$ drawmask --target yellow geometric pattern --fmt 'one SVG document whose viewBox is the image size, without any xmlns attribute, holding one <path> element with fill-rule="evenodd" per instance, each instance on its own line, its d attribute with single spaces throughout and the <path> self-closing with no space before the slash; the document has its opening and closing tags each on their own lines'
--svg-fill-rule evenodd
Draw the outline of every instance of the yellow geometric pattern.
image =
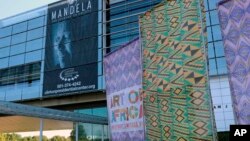
<svg viewBox="0 0 250 141">
<path fill-rule="evenodd" d="M 203 0 L 166 0 L 140 17 L 140 24 L 143 49 L 143 71 L 144 75 L 143 82 L 144 103 L 146 129 L 146 141 L 187 141 L 204 140 L 208 141 L 213 140 L 214 136 L 213 129 L 213 118 L 211 113 L 210 96 L 208 92 L 206 62 L 206 58 L 204 53 L 204 49 L 206 44 L 206 39 L 201 39 L 206 37 L 206 33 L 202 33 L 202 31 L 206 31 L 200 26 L 205 23 L 204 11 L 200 12 L 199 10 L 204 10 Z M 204 29 L 207 26 L 203 25 Z"/>
</svg>

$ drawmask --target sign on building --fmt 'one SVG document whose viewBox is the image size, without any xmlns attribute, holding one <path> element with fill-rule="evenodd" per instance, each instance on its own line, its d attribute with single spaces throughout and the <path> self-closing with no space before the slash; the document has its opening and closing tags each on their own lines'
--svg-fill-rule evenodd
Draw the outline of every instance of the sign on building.
<svg viewBox="0 0 250 141">
<path fill-rule="evenodd" d="M 47 23 L 45 55 L 44 80 L 43 95 L 45 96 L 61 94 L 69 94 L 97 89 L 97 72 L 98 42 L 98 0 L 66 0 L 48 5 Z"/>
</svg>

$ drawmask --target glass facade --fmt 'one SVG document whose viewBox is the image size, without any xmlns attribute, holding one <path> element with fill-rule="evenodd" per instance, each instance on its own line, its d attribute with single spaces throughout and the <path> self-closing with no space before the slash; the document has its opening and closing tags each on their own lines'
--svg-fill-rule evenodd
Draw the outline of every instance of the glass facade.
<svg viewBox="0 0 250 141">
<path fill-rule="evenodd" d="M 107 141 L 109 140 L 108 125 L 93 124 L 87 123 L 79 123 L 78 125 L 78 129 L 79 133 L 78 134 L 79 140 L 84 139 L 86 139 L 83 141 Z M 101 117 L 106 117 L 106 119 L 108 114 L 107 112 L 107 108 L 105 107 L 98 107 L 96 108 L 91 108 L 85 109 L 75 110 L 75 112 L 80 113 L 91 115 L 93 115 Z"/>
<path fill-rule="evenodd" d="M 43 82 L 44 54 L 47 18 L 46 13 L 46 7 L 11 18 L 0 21 L 0 100 L 14 101 L 38 98 L 42 97 L 42 93 L 41 93 Z M 139 31 L 138 16 L 160 2 L 162 0 L 110 0 L 110 3 L 106 5 L 107 9 L 102 11 L 102 4 L 99 3 L 98 34 L 98 89 L 105 89 L 103 74 L 103 66 L 102 62 L 103 54 L 103 50 L 112 51 L 131 40 L 139 36 Z M 218 131 L 222 131 L 229 130 L 229 125 L 234 123 L 234 119 L 230 92 L 225 58 L 224 53 L 218 17 L 218 13 L 216 9 L 216 5 L 219 0 L 204 0 L 206 10 L 208 41 L 208 57 L 210 81 L 210 85 L 214 108 L 217 127 Z M 94 133 L 94 129 L 107 128 L 88 124 L 82 124 L 84 128 L 90 128 L 86 134 L 89 134 L 91 139 L 99 138 L 100 133 Z M 76 111 L 91 114 L 99 114 L 93 109 L 87 109 Z M 101 15 L 103 15 L 107 18 L 103 20 Z M 106 30 L 106 34 L 102 33 Z M 106 132 L 102 134 L 108 135 Z M 98 1 L 102 3 L 103 0 Z"/>
<path fill-rule="evenodd" d="M 2 62 L 0 66 L 0 99 L 10 101 L 30 99 L 36 98 L 40 97 L 41 93 L 42 85 L 41 77 L 42 67 L 42 59 L 44 47 L 44 40 L 45 36 L 44 32 L 46 27 L 44 23 L 45 15 L 39 15 L 33 19 L 29 19 L 24 21 L 18 22 L 11 22 L 11 19 L 7 22 L 14 23 L 0 28 L 0 49 L 1 53 L 0 58 L 0 62 Z"/>
<path fill-rule="evenodd" d="M 20 67 L 28 65 L 40 64 L 39 71 L 39 78 L 35 82 L 31 82 L 28 87 L 25 86 L 26 82 L 20 82 L 13 84 L 4 85 L 0 85 L 0 100 L 14 101 L 19 100 L 24 100 L 38 98 L 42 97 L 44 65 L 45 45 L 46 40 L 47 18 L 47 6 L 22 14 L 9 18 L 0 21 L 0 70 L 1 72 L 6 70 L 7 68 Z M 98 12 L 98 47 L 98 90 L 104 89 L 102 65 L 102 56 L 103 52 L 102 47 L 102 12 L 102 0 L 98 0 L 99 3 Z M 19 93 L 9 94 L 9 87 L 15 87 L 15 91 Z M 36 75 L 33 71 L 30 76 Z M 9 79 L 9 73 L 6 77 Z"/>
<path fill-rule="evenodd" d="M 220 0 L 204 0 L 205 4 L 207 21 L 208 41 L 208 52 L 209 64 L 210 86 L 210 90 L 212 95 L 212 99 L 215 116 L 216 124 L 218 132 L 223 131 L 228 131 L 229 129 L 229 125 L 234 124 L 235 124 L 234 116 L 232 107 L 232 103 L 230 90 L 228 77 L 227 74 L 227 67 L 225 58 L 223 45 L 221 32 L 219 23 L 218 14 L 217 8 L 216 5 Z"/>
<path fill-rule="evenodd" d="M 124 44 L 134 39 L 139 36 L 139 29 L 138 16 L 154 6 L 155 5 L 162 1 L 160 0 L 122 0 L 124 1 L 114 3 L 113 4 L 111 0 L 110 8 L 108 9 L 109 15 L 109 19 L 107 26 L 108 31 L 108 35 L 107 38 L 110 39 L 107 44 L 110 51 L 114 50 Z"/>
</svg>

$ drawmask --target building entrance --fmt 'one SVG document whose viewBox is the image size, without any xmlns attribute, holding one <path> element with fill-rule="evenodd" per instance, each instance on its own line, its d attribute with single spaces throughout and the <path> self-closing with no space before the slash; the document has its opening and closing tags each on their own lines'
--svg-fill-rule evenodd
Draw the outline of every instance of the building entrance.
<svg viewBox="0 0 250 141">
<path fill-rule="evenodd" d="M 57 110 L 26 105 L 13 103 L 11 102 L 0 101 L 0 126 L 1 124 L 0 132 L 0 136 L 3 132 L 6 136 L 7 133 L 15 133 L 19 134 L 20 138 L 28 137 L 26 136 L 39 138 L 40 141 L 50 141 L 50 139 L 54 137 L 59 138 L 61 137 L 67 139 L 67 141 L 101 141 L 108 140 L 107 125 L 107 118 L 95 115 L 85 114 L 81 112 L 73 112 Z"/>
</svg>

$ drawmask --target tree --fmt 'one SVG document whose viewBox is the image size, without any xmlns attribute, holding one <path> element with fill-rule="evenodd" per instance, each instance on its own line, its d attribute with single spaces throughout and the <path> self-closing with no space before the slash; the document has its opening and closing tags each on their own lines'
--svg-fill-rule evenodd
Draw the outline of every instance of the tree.
<svg viewBox="0 0 250 141">
<path fill-rule="evenodd" d="M 0 132 L 0 141 L 5 141 L 5 137 L 3 133 L 2 135 Z"/>
<path fill-rule="evenodd" d="M 79 124 L 78 127 L 78 141 L 88 141 L 85 130 L 83 126 L 84 125 Z M 70 137 L 71 141 L 75 141 L 75 131 L 76 133 L 75 129 L 75 125 L 74 124 L 74 128 L 71 132 L 71 133 Z"/>
<path fill-rule="evenodd" d="M 2 140 L 0 141 L 20 141 L 21 140 L 21 136 L 17 134 L 13 133 L 8 133 L 6 134 L 2 134 L 1 137 Z"/>
<path fill-rule="evenodd" d="M 68 140 L 64 137 L 60 136 L 55 136 L 51 138 L 50 141 L 66 141 Z"/>
</svg>

